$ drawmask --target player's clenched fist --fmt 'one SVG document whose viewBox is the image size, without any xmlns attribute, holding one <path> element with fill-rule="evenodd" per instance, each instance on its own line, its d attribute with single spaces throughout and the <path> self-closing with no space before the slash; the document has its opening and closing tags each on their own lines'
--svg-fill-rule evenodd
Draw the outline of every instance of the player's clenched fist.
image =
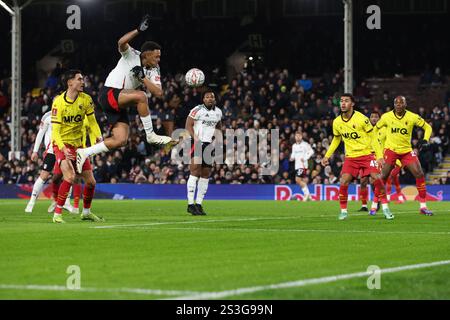
<svg viewBox="0 0 450 320">
<path fill-rule="evenodd" d="M 149 26 L 150 18 L 150 17 L 147 13 L 142 19 L 137 28 L 138 32 L 143 32 L 147 30 Z"/>
<path fill-rule="evenodd" d="M 323 166 L 327 166 L 329 163 L 329 159 L 328 157 L 324 157 L 321 161 L 321 163 Z"/>
</svg>

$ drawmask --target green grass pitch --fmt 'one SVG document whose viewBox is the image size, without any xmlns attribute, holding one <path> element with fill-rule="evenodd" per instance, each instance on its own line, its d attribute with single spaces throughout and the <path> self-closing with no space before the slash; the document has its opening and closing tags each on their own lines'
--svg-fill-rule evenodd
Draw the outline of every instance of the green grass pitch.
<svg viewBox="0 0 450 320">
<path fill-rule="evenodd" d="M 208 216 L 191 216 L 186 214 L 186 201 L 131 201 L 93 200 L 93 212 L 105 218 L 105 223 L 81 222 L 79 217 L 65 213 L 66 225 L 54 225 L 47 211 L 48 201 L 38 201 L 32 214 L 24 213 L 26 202 L 22 200 L 0 200 L 0 299 L 172 299 L 176 298 L 229 299 L 450 299 L 450 202 L 433 202 L 428 205 L 436 214 L 431 217 L 418 215 L 418 203 L 390 204 L 396 220 L 386 221 L 380 213 L 373 217 L 357 211 L 359 203 L 349 203 L 349 220 L 337 221 L 339 204 L 335 202 L 219 201 L 205 201 L 204 206 Z M 382 269 L 400 267 L 399 272 L 381 273 L 380 289 L 368 290 L 367 275 L 340 280 L 278 286 L 283 283 L 363 272 L 371 265 L 377 265 Z M 67 289 L 68 267 L 72 265 L 79 266 L 81 290 Z M 403 270 L 403 266 L 446 261 L 439 265 Z M 241 288 L 252 288 L 248 292 Z"/>
</svg>

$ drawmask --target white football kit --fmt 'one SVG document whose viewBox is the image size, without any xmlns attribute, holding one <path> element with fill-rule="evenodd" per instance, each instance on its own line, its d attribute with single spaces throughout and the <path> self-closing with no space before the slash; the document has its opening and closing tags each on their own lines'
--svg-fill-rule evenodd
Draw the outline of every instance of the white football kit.
<svg viewBox="0 0 450 320">
<path fill-rule="evenodd" d="M 312 148 L 308 142 L 302 141 L 301 143 L 297 143 L 293 144 L 292 149 L 291 159 L 295 159 L 295 170 L 302 169 L 308 169 L 308 164 L 307 166 L 308 161 L 314 153 L 313 149 Z"/>
<path fill-rule="evenodd" d="M 49 111 L 43 115 L 35 141 L 34 147 L 33 148 L 33 152 L 37 153 L 39 151 L 42 140 L 44 140 L 45 148 L 47 153 L 54 154 L 53 149 L 51 145 L 51 136 L 52 132 L 51 119 L 51 111 Z"/>
<path fill-rule="evenodd" d="M 218 107 L 214 107 L 209 110 L 204 104 L 202 104 L 197 106 L 190 111 L 189 116 L 194 119 L 194 133 L 202 143 L 211 143 L 217 123 L 221 122 L 222 116 L 222 111 Z"/>
<path fill-rule="evenodd" d="M 118 89 L 135 89 L 139 88 L 142 84 L 133 74 L 131 71 L 135 66 L 141 66 L 140 54 L 141 52 L 132 48 L 131 46 L 128 46 L 128 50 L 119 53 L 122 55 L 116 66 L 109 74 L 105 82 L 105 86 Z M 145 75 L 150 81 L 156 85 L 161 86 L 161 80 L 159 66 L 149 69 L 144 67 L 144 71 Z"/>
</svg>

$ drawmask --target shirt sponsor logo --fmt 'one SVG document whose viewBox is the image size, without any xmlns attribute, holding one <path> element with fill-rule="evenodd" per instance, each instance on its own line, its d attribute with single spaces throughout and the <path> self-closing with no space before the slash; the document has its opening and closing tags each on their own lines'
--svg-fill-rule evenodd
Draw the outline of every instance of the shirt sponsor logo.
<svg viewBox="0 0 450 320">
<path fill-rule="evenodd" d="M 408 133 L 407 129 L 403 128 L 391 128 L 391 133 L 399 133 L 403 135 L 407 135 Z"/>
<path fill-rule="evenodd" d="M 206 126 L 215 127 L 217 122 L 215 121 L 208 121 L 204 120 L 203 122 L 202 120 L 202 124 Z"/>
<path fill-rule="evenodd" d="M 72 116 L 63 116 L 62 118 L 64 123 L 79 122 L 83 121 L 82 120 L 82 116 L 80 115 L 75 115 L 77 116 L 70 115 Z"/>
<path fill-rule="evenodd" d="M 343 133 L 342 136 L 347 139 L 358 139 L 362 137 L 356 132 L 351 132 L 349 133 Z"/>
</svg>

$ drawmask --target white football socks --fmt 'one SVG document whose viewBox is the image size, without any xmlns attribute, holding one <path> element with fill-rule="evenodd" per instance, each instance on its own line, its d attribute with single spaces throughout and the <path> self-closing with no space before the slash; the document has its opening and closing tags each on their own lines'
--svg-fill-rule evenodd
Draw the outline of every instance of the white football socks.
<svg viewBox="0 0 450 320">
<path fill-rule="evenodd" d="M 196 203 L 201 205 L 208 188 L 209 179 L 204 178 L 200 178 L 198 182 L 198 190 L 197 194 Z"/>
<path fill-rule="evenodd" d="M 197 185 L 197 182 L 199 178 L 194 176 L 190 175 L 188 180 L 187 183 L 187 191 L 188 203 L 189 205 L 194 204 L 194 197 Z"/>
<path fill-rule="evenodd" d="M 32 194 L 30 199 L 30 203 L 35 203 L 36 200 L 39 195 L 40 194 L 45 183 L 45 181 L 39 177 L 38 177 L 35 182 L 33 187 Z"/>
<path fill-rule="evenodd" d="M 152 121 L 150 113 L 149 115 L 144 117 L 140 117 L 141 120 L 143 124 L 144 129 L 147 135 L 153 132 L 153 128 Z"/>
<path fill-rule="evenodd" d="M 304 194 L 305 197 L 309 197 L 310 195 L 310 194 L 309 190 L 307 186 L 306 185 L 303 189 L 302 187 L 302 190 Z"/>
<path fill-rule="evenodd" d="M 376 210 L 378 206 L 378 202 L 376 202 L 372 201 L 371 209 L 375 209 Z"/>
<path fill-rule="evenodd" d="M 103 141 L 90 147 L 84 149 L 84 151 L 88 156 L 95 155 L 100 153 L 109 151 L 109 150 Z"/>
</svg>

